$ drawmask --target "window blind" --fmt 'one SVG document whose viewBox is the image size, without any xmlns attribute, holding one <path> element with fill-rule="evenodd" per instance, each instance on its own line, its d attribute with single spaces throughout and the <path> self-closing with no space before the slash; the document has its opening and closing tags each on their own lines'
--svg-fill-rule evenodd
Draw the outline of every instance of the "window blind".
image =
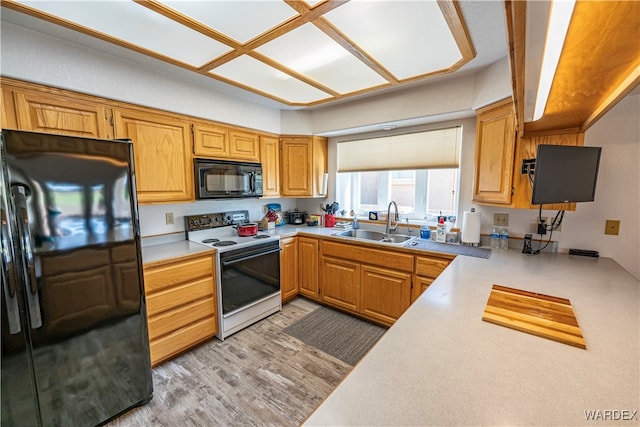
<svg viewBox="0 0 640 427">
<path fill-rule="evenodd" d="M 459 163 L 462 129 L 458 127 L 406 134 L 358 140 L 338 142 L 337 147 L 337 172 L 354 172 L 392 170 L 415 169 L 458 168 Z"/>
</svg>

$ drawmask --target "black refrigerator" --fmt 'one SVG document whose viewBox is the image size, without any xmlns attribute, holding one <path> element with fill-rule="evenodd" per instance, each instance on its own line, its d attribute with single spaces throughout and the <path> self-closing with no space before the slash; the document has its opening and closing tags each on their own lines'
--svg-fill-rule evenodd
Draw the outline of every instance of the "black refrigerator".
<svg viewBox="0 0 640 427">
<path fill-rule="evenodd" d="M 2 291 L 1 296 L 1 426 L 91 426 L 103 424 L 132 408 L 149 402 L 153 393 L 143 282 L 132 144 L 128 141 L 112 141 L 8 130 L 3 130 L 0 140 L 2 167 L 0 178 L 1 194 Z"/>
</svg>

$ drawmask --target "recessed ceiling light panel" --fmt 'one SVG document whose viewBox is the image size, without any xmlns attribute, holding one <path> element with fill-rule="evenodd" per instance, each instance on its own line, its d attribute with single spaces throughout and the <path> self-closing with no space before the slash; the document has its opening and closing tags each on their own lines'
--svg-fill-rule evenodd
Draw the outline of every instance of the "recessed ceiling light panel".
<svg viewBox="0 0 640 427">
<path fill-rule="evenodd" d="M 400 80 L 430 73 L 450 67 L 463 57 L 436 1 L 361 1 L 353 0 L 327 13 L 325 17 L 360 47 L 370 54 L 388 70 Z"/>
<path fill-rule="evenodd" d="M 163 1 L 162 3 L 239 42 L 244 43 L 296 16 L 297 12 L 284 2 L 280 1 L 240 1 L 218 0 L 196 1 L 173 1 Z"/>
<path fill-rule="evenodd" d="M 49 14 L 75 23 L 113 37 L 141 47 L 150 51 L 176 60 L 192 66 L 197 67 L 231 50 L 229 47 L 131 1 L 20 1 L 19 3 L 38 9 Z"/>
<path fill-rule="evenodd" d="M 343 94 L 387 83 L 382 77 L 359 60 L 344 48 L 312 24 L 306 24 L 256 49 L 260 53 L 301 74 L 308 76 L 316 81 L 337 92 Z"/>
<path fill-rule="evenodd" d="M 245 55 L 243 55 L 216 68 L 209 73 L 220 76 L 230 81 L 233 81 L 241 85 L 255 88 L 263 92 L 272 94 L 291 103 L 309 103 L 321 100 L 330 97 L 330 95 L 312 86 L 298 80 L 264 63 Z"/>
</svg>

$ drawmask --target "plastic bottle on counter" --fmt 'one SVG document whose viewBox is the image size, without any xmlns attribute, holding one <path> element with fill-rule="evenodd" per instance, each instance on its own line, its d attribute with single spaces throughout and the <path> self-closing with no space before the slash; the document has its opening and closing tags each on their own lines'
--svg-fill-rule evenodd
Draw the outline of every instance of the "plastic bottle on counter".
<svg viewBox="0 0 640 427">
<path fill-rule="evenodd" d="M 504 226 L 500 231 L 500 248 L 503 249 L 508 249 L 509 245 L 509 240 L 508 229 Z"/>
<path fill-rule="evenodd" d="M 493 248 L 499 248 L 500 246 L 500 232 L 498 227 L 493 227 L 491 231 L 490 238 L 490 247 Z"/>
</svg>

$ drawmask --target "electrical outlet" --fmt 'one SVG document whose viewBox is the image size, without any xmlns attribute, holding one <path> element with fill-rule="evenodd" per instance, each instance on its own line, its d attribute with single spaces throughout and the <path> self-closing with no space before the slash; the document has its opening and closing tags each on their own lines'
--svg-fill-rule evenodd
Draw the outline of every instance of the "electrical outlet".
<svg viewBox="0 0 640 427">
<path fill-rule="evenodd" d="M 170 225 L 174 224 L 174 214 L 171 212 L 167 212 L 169 213 L 165 213 L 165 221 L 166 225 Z"/>
<path fill-rule="evenodd" d="M 553 222 L 553 217 L 542 217 L 541 219 L 543 220 L 545 225 L 547 226 L 546 230 L 549 230 L 548 226 L 549 228 L 551 225 L 552 220 Z M 539 231 L 538 226 L 540 223 L 539 219 L 541 218 L 536 217 L 534 220 L 533 229 L 535 233 L 540 234 L 542 234 L 537 231 Z M 559 225 L 561 226 L 559 226 L 552 231 L 556 232 L 561 232 L 562 230 L 562 224 Z"/>
<path fill-rule="evenodd" d="M 505 226 L 505 227 L 509 225 L 509 214 L 506 214 L 494 213 L 494 225 L 499 226 Z"/>
<path fill-rule="evenodd" d="M 605 234 L 610 235 L 619 235 L 620 220 L 606 220 Z"/>
</svg>

